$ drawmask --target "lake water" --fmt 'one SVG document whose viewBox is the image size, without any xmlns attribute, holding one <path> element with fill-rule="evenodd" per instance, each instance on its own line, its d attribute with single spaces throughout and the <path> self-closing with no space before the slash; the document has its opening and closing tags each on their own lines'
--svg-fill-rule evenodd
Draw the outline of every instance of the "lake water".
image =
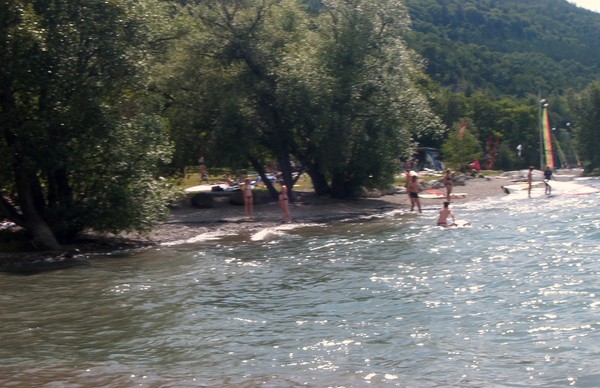
<svg viewBox="0 0 600 388">
<path fill-rule="evenodd" d="M 197 243 L 163 247 L 140 253 L 89 259 L 89 265 L 27 276 L 0 274 L 0 387 L 44 386 L 51 387 L 301 387 L 494 387 L 557 386 L 600 387 L 600 194 L 509 200 L 500 198 L 454 206 L 458 218 L 469 220 L 473 227 L 447 230 L 434 226 L 438 209 L 427 208 L 422 215 L 394 212 L 375 218 L 324 225 L 295 225 L 264 231 L 253 236 L 204 236 Z"/>
</svg>

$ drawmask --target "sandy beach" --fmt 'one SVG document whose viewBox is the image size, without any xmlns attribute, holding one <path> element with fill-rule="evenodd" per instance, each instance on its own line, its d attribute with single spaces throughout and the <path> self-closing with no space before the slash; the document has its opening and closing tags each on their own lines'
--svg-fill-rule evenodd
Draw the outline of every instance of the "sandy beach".
<svg viewBox="0 0 600 388">
<path fill-rule="evenodd" d="M 192 207 L 188 198 L 173 208 L 168 220 L 155 228 L 151 233 L 131 237 L 150 244 L 166 244 L 191 238 L 204 233 L 246 231 L 250 232 L 282 224 L 281 210 L 276 202 L 254 205 L 254 219 L 247 219 L 244 215 L 244 207 L 230 204 L 227 200 L 216 201 L 214 208 L 202 209 Z M 290 207 L 293 223 L 323 223 L 351 219 L 397 209 L 409 210 L 410 204 L 407 194 L 382 195 L 376 198 L 364 198 L 349 200 L 334 200 L 329 198 L 317 197 L 310 193 L 299 192 L 296 200 Z M 501 187 L 508 181 L 500 177 L 478 177 L 467 180 L 464 186 L 454 186 L 454 193 L 465 193 L 466 197 L 453 199 L 453 203 L 463 203 L 493 196 L 505 195 Z M 442 199 L 421 199 L 422 207 L 429 207 L 442 204 Z"/>
</svg>

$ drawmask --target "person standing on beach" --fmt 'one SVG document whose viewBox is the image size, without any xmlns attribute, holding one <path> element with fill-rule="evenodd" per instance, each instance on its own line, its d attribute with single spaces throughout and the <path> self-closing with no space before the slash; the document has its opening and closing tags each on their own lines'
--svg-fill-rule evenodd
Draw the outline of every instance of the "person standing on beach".
<svg viewBox="0 0 600 388">
<path fill-rule="evenodd" d="M 444 184 L 446 188 L 446 198 L 449 203 L 451 199 L 451 195 L 453 187 L 453 182 L 451 172 L 452 171 L 448 168 L 445 172 L 444 179 Z"/>
<path fill-rule="evenodd" d="M 253 195 L 251 182 L 249 178 L 246 178 L 244 184 L 243 194 L 244 198 L 245 210 L 245 214 L 247 218 L 252 218 L 253 216 Z"/>
<path fill-rule="evenodd" d="M 552 179 L 552 175 L 553 173 L 550 167 L 551 166 L 546 165 L 544 171 L 545 195 L 550 195 L 551 193 L 551 186 L 547 183 Z"/>
<path fill-rule="evenodd" d="M 411 204 L 411 211 L 413 211 L 416 204 L 418 208 L 418 209 L 420 213 L 422 212 L 421 207 L 420 200 L 418 194 L 420 190 L 419 184 L 417 180 L 417 176 L 413 175 L 407 186 L 407 189 L 409 196 Z"/>
<path fill-rule="evenodd" d="M 407 190 L 407 194 L 409 194 L 408 188 L 411 181 L 413 175 L 417 175 L 411 170 L 406 170 L 405 173 L 405 181 L 404 186 Z M 409 200 L 410 198 L 410 194 L 409 196 Z"/>
<path fill-rule="evenodd" d="M 529 170 L 527 175 L 528 183 L 528 195 L 529 199 L 531 197 L 532 183 L 532 172 L 534 169 L 534 167 L 530 165 Z"/>
<path fill-rule="evenodd" d="M 439 217 L 437 221 L 437 225 L 446 227 L 451 226 L 455 226 L 455 218 L 453 213 L 449 208 L 449 202 L 444 202 L 442 208 L 439 213 Z M 449 216 L 452 220 L 452 224 L 448 224 L 448 220 Z"/>
<path fill-rule="evenodd" d="M 291 217 L 289 209 L 289 203 L 288 190 L 286 185 L 282 183 L 281 188 L 281 190 L 279 196 L 279 204 L 282 210 L 283 216 L 283 221 L 287 223 L 291 223 Z"/>
<path fill-rule="evenodd" d="M 208 181 L 208 172 L 205 164 L 205 160 L 203 155 L 201 155 L 198 160 L 199 168 L 200 181 Z"/>
</svg>

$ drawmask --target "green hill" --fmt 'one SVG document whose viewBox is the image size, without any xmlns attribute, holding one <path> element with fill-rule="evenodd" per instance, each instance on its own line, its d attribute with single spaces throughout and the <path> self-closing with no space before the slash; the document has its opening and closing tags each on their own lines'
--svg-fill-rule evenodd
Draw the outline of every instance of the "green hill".
<svg viewBox="0 0 600 388">
<path fill-rule="evenodd" d="M 476 90 L 495 95 L 508 95 L 517 98 L 539 93 L 546 95 L 561 95 L 570 88 L 581 89 L 600 75 L 600 14 L 580 8 L 563 0 L 405 0 L 413 21 L 413 31 L 408 38 L 410 45 L 428 61 L 427 71 L 433 80 L 451 89 L 469 94 Z"/>
</svg>

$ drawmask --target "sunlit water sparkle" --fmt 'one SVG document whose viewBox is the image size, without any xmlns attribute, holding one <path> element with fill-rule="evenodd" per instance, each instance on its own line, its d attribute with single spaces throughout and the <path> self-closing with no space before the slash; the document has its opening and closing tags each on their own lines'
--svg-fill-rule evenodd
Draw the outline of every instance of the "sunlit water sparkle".
<svg viewBox="0 0 600 388">
<path fill-rule="evenodd" d="M 448 231 L 434 225 L 438 209 L 429 208 L 421 215 L 394 212 L 377 218 L 323 225 L 294 225 L 244 236 L 211 235 L 176 246 L 166 246 L 130 256 L 92 258 L 87 266 L 27 276 L 0 274 L 0 386 L 58 386 L 247 387 L 320 386 L 345 387 L 376 386 L 425 387 L 558 386 L 600 387 L 600 233 L 599 194 L 584 196 L 538 198 L 512 201 L 498 199 L 454 206 L 459 218 L 469 220 L 473 226 Z"/>
</svg>

